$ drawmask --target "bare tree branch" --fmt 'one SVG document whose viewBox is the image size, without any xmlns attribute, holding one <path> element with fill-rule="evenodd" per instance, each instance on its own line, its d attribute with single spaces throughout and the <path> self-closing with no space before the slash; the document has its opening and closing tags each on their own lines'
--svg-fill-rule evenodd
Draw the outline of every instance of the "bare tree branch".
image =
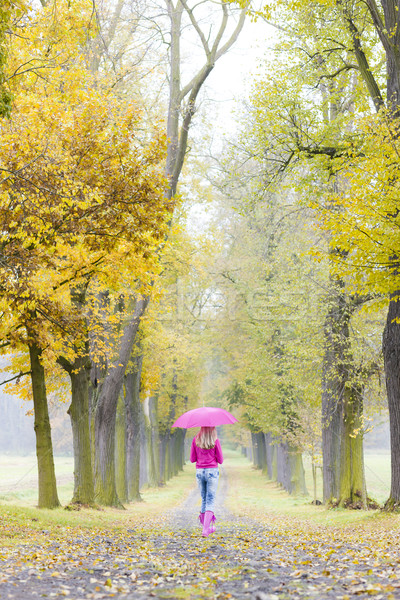
<svg viewBox="0 0 400 600">
<path fill-rule="evenodd" d="M 180 0 L 186 11 L 194 28 L 198 35 L 201 41 L 204 50 L 207 57 L 209 57 L 210 53 L 210 49 L 207 40 L 196 19 L 194 15 L 193 10 L 188 7 L 186 0 Z"/>
<path fill-rule="evenodd" d="M 25 372 L 21 372 L 17 375 L 4 381 L 0 382 L 0 386 L 3 385 L 4 385 L 12 381 L 17 380 L 24 376 L 32 374 L 31 373 L 31 371 L 27 371 Z"/>
</svg>

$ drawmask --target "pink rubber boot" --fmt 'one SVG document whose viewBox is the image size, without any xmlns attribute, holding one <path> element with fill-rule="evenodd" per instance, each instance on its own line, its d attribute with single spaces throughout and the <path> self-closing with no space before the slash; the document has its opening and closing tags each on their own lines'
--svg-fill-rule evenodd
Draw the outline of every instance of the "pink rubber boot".
<svg viewBox="0 0 400 600">
<path fill-rule="evenodd" d="M 211 525 L 212 519 L 214 515 L 212 511 L 206 511 L 205 513 L 204 520 L 204 524 L 202 534 L 203 537 L 208 537 L 212 532 L 210 527 Z"/>
<path fill-rule="evenodd" d="M 201 526 L 204 526 L 204 521 L 205 513 L 200 513 L 199 516 L 199 522 Z"/>
<path fill-rule="evenodd" d="M 210 533 L 214 533 L 216 528 L 215 529 L 215 524 L 216 518 L 214 514 L 213 515 L 210 524 L 209 531 L 210 529 Z"/>
</svg>

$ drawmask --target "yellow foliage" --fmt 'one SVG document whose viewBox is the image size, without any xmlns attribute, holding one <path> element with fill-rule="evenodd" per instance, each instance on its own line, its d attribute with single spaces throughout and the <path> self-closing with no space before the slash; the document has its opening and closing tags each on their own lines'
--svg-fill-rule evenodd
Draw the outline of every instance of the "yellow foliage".
<svg viewBox="0 0 400 600">
<path fill-rule="evenodd" d="M 88 325 L 104 336 L 97 343 L 97 353 L 108 351 L 129 308 L 129 301 L 117 314 L 111 308 L 78 307 L 71 297 L 78 288 L 87 286 L 89 298 L 108 288 L 110 302 L 116 302 L 121 295 L 148 294 L 159 271 L 158 249 L 166 234 L 173 207 L 166 197 L 163 169 L 167 139 L 160 123 L 149 123 L 141 106 L 117 92 L 105 73 L 88 69 L 88 40 L 97 33 L 91 5 L 84 0 L 48 2 L 24 23 L 24 36 L 14 36 L 9 54 L 8 69 L 12 74 L 13 111 L 10 119 L 2 122 L 2 144 L 0 150 L 0 206 L 1 232 L 0 299 L 5 313 L 1 326 L 2 337 L 10 340 L 12 348 L 26 343 L 25 322 L 35 314 L 38 342 L 47 350 L 44 359 L 48 368 L 61 353 L 71 360 L 75 354 L 84 353 Z"/>
</svg>

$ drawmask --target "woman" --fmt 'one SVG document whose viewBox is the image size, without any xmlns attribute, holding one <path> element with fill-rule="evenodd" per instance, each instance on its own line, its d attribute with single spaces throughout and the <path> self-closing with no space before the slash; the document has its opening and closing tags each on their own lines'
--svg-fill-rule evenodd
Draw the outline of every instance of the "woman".
<svg viewBox="0 0 400 600">
<path fill-rule="evenodd" d="M 192 463 L 196 462 L 196 476 L 201 495 L 201 509 L 199 518 L 200 522 L 203 526 L 202 536 L 206 537 L 215 531 L 215 517 L 214 513 L 215 497 L 218 483 L 219 473 L 218 464 L 223 464 L 223 456 L 221 447 L 215 427 L 201 427 L 200 432 L 193 438 L 190 455 L 190 460 Z"/>
</svg>

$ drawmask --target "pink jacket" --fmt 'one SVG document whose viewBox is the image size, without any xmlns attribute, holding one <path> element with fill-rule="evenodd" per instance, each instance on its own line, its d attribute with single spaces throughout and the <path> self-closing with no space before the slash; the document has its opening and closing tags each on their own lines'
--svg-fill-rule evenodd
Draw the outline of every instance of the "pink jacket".
<svg viewBox="0 0 400 600">
<path fill-rule="evenodd" d="M 192 463 L 196 462 L 196 469 L 210 468 L 214 468 L 218 467 L 218 463 L 221 464 L 223 463 L 223 456 L 221 446 L 219 441 L 217 438 L 214 448 L 210 449 L 203 449 L 198 447 L 194 438 L 192 442 L 190 456 L 190 460 Z"/>
</svg>

